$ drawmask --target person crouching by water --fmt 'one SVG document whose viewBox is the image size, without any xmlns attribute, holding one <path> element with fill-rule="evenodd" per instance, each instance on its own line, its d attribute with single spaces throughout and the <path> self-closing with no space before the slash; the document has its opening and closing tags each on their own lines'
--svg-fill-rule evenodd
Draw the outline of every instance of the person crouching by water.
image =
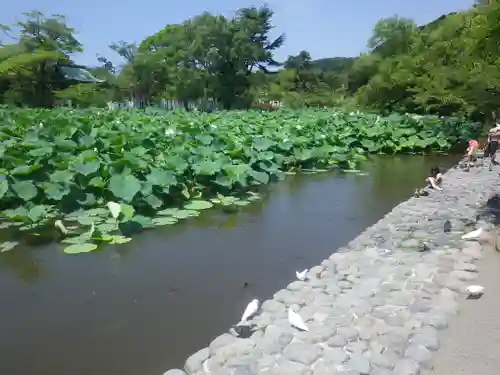
<svg viewBox="0 0 500 375">
<path fill-rule="evenodd" d="M 466 151 L 466 165 L 468 166 L 472 166 L 475 164 L 473 164 L 476 160 L 476 155 L 475 155 L 479 147 L 479 142 L 476 140 L 469 140 L 468 143 L 468 147 Z"/>
<path fill-rule="evenodd" d="M 497 165 L 496 158 L 496 152 L 498 148 L 498 144 L 500 140 L 500 123 L 496 123 L 496 125 L 488 131 L 488 143 L 485 149 L 484 156 L 485 158 L 489 157 L 490 159 L 489 170 L 491 171 L 493 165 Z"/>
<path fill-rule="evenodd" d="M 435 189 L 440 191 L 443 190 L 440 186 L 442 182 L 443 178 L 443 177 L 438 167 L 435 167 L 431 168 L 430 174 L 426 181 L 429 183 L 429 186 Z"/>
</svg>

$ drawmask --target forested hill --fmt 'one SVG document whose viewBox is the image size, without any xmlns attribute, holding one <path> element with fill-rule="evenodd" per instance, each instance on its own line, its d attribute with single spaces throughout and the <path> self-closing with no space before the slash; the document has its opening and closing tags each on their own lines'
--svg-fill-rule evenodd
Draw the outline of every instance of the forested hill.
<svg viewBox="0 0 500 375">
<path fill-rule="evenodd" d="M 317 69 L 325 71 L 331 71 L 336 72 L 340 74 L 345 74 L 349 72 L 352 66 L 356 59 L 356 57 L 334 57 L 332 58 L 324 58 L 311 61 L 311 65 L 313 69 Z"/>
<path fill-rule="evenodd" d="M 329 58 L 316 59 L 311 61 L 311 67 L 318 70 L 335 72 L 339 74 L 348 74 L 357 58 L 358 57 L 333 57 Z M 424 25 L 419 26 L 419 30 L 429 30 L 438 27 L 441 22 L 449 16 L 457 14 L 456 11 L 448 14 L 443 15 L 432 21 Z M 373 51 L 376 52 L 377 48 Z"/>
</svg>

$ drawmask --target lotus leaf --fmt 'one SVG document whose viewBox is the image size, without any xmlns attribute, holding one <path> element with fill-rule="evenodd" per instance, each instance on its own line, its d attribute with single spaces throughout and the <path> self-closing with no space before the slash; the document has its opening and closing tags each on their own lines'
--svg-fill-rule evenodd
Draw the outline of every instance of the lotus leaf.
<svg viewBox="0 0 500 375">
<path fill-rule="evenodd" d="M 183 210 L 179 210 L 172 214 L 172 218 L 173 217 L 177 219 L 185 219 L 189 217 L 199 216 L 199 212 L 197 211 L 186 209 Z"/>
<path fill-rule="evenodd" d="M 127 243 L 131 241 L 131 239 L 132 238 L 119 235 L 107 235 L 102 237 L 102 240 L 110 244 L 122 244 Z"/>
<path fill-rule="evenodd" d="M 38 192 L 36 187 L 32 182 L 28 181 L 18 181 L 11 185 L 13 190 L 15 191 L 18 196 L 26 202 L 27 202 L 33 199 L 37 196 Z"/>
<path fill-rule="evenodd" d="M 96 160 L 93 160 L 89 161 L 76 161 L 73 165 L 73 170 L 85 176 L 94 173 L 98 171 L 100 167 L 100 162 Z"/>
<path fill-rule="evenodd" d="M 46 182 L 42 186 L 47 197 L 52 200 L 59 201 L 64 198 L 64 197 L 70 193 L 70 188 L 65 185 L 58 183 Z"/>
<path fill-rule="evenodd" d="M 121 207 L 119 203 L 113 202 L 111 201 L 107 203 L 107 206 L 113 218 L 117 219 L 119 215 L 121 212 Z"/>
<path fill-rule="evenodd" d="M 7 180 L 3 177 L 4 178 L 0 179 L 0 199 L 3 198 L 8 191 L 9 189 L 9 184 Z"/>
<path fill-rule="evenodd" d="M 157 226 L 171 225 L 177 223 L 178 221 L 179 220 L 173 217 L 163 216 L 165 217 L 158 217 L 153 219 L 153 224 Z"/>
<path fill-rule="evenodd" d="M 132 175 L 115 175 L 111 177 L 108 188 L 116 197 L 121 199 L 127 202 L 131 202 L 135 196 L 141 189 L 141 185 L 139 180 Z"/>
<path fill-rule="evenodd" d="M 76 243 L 78 244 L 73 244 L 66 247 L 63 251 L 67 254 L 74 254 L 87 253 L 95 250 L 99 247 L 95 244 L 89 243 Z"/>
<path fill-rule="evenodd" d="M 158 215 L 165 216 L 172 216 L 176 214 L 179 210 L 180 209 L 174 208 L 167 208 L 169 209 L 162 210 L 157 212 Z"/>
<path fill-rule="evenodd" d="M 211 208 L 213 205 L 212 203 L 208 201 L 197 200 L 193 200 L 183 207 L 187 210 L 202 210 Z"/>
</svg>

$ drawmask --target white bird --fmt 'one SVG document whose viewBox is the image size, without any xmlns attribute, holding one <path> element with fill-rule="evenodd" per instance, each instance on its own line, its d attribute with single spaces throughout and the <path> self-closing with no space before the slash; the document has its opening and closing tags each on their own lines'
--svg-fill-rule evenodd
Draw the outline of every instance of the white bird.
<svg viewBox="0 0 500 375">
<path fill-rule="evenodd" d="M 299 314 L 293 311 L 294 310 L 290 307 L 288 310 L 288 317 L 289 323 L 291 326 L 303 331 L 309 331 L 308 327 L 307 326 Z"/>
<path fill-rule="evenodd" d="M 301 272 L 296 271 L 296 276 L 298 280 L 302 281 L 306 280 L 307 276 L 308 269 L 305 269 Z"/>
<path fill-rule="evenodd" d="M 478 296 L 484 293 L 485 287 L 484 287 L 480 285 L 471 285 L 466 288 L 466 292 L 469 293 L 470 296 Z"/>
<path fill-rule="evenodd" d="M 247 306 L 242 316 L 240 322 L 236 325 L 241 325 L 246 323 L 250 317 L 252 317 L 258 311 L 259 307 L 259 300 L 257 299 L 253 299 Z"/>
<path fill-rule="evenodd" d="M 476 239 L 482 234 L 483 230 L 483 228 L 479 228 L 466 234 L 462 236 L 462 239 L 468 240 L 469 239 Z"/>
</svg>

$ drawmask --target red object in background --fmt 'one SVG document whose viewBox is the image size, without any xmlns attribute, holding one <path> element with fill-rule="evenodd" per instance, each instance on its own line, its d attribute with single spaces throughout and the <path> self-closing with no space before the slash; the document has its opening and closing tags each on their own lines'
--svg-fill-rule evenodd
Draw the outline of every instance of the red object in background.
<svg viewBox="0 0 500 375">
<path fill-rule="evenodd" d="M 468 143 L 469 148 L 478 148 L 479 146 L 479 142 L 476 140 L 469 140 Z"/>
</svg>

